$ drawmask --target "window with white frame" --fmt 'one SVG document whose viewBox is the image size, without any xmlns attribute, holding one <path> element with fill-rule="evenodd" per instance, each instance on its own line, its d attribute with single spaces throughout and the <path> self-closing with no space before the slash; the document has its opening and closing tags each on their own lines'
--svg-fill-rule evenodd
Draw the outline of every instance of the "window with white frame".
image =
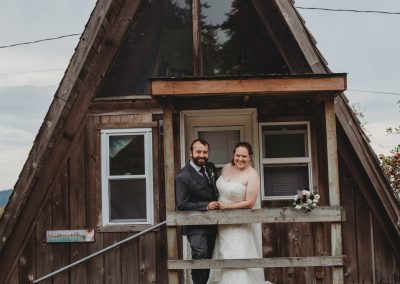
<svg viewBox="0 0 400 284">
<path fill-rule="evenodd" d="M 261 173 L 262 191 L 264 200 L 279 199 L 290 199 L 295 195 L 297 191 L 305 188 L 312 189 L 311 180 L 311 152 L 309 122 L 277 122 L 273 123 L 260 123 L 261 155 L 260 164 Z"/>
<path fill-rule="evenodd" d="M 102 181 L 102 213 L 103 225 L 144 224 L 153 224 L 153 195 L 152 172 L 152 133 L 150 128 L 142 128 L 140 129 L 119 129 L 101 130 L 101 137 Z"/>
</svg>

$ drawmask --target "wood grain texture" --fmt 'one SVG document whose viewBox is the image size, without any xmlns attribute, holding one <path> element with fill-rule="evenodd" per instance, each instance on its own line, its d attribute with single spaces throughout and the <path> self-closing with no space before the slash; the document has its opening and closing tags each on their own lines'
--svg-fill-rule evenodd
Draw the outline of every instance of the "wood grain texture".
<svg viewBox="0 0 400 284">
<path fill-rule="evenodd" d="M 341 207 L 332 207 L 326 206 L 315 208 L 313 211 L 305 213 L 301 211 L 298 211 L 291 207 L 283 208 L 242 209 L 222 210 L 215 210 L 203 212 L 195 211 L 185 211 L 167 212 L 167 226 L 211 224 L 236 224 L 259 223 L 282 223 L 305 222 L 338 222 L 342 221 Z"/>
<path fill-rule="evenodd" d="M 328 78 L 314 77 L 303 78 L 299 77 L 285 78 L 270 78 L 248 79 L 234 79 L 204 80 L 177 80 L 173 81 L 169 80 L 154 80 L 150 81 L 152 94 L 154 97 L 171 95 L 174 96 L 182 96 L 211 95 L 234 94 L 245 94 L 249 95 L 260 94 L 287 94 L 285 93 L 297 94 L 305 92 L 343 92 L 346 88 L 346 75 L 332 75 Z"/>
<path fill-rule="evenodd" d="M 168 269 L 185 269 L 194 268 L 198 269 L 211 267 L 216 268 L 246 268 L 269 267 L 302 267 L 325 266 L 343 266 L 343 256 L 323 256 L 321 257 L 278 257 L 272 258 L 250 259 L 212 259 L 190 260 L 168 260 Z"/>
</svg>

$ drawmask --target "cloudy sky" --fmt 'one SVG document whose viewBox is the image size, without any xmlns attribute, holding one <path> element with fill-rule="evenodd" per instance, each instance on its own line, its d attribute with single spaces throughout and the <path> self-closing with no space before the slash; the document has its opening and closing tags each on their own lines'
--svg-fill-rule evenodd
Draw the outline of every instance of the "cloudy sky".
<svg viewBox="0 0 400 284">
<path fill-rule="evenodd" d="M 368 92 L 347 92 L 350 102 L 356 105 L 365 114 L 364 122 L 376 153 L 387 153 L 400 141 L 399 137 L 386 135 L 384 128 L 400 124 L 399 108 L 397 102 L 400 98 L 400 73 L 397 68 L 400 64 L 400 40 L 397 29 L 400 25 L 400 15 L 364 13 L 334 12 L 315 10 L 299 10 L 306 21 L 306 25 L 318 42 L 318 47 L 327 60 L 332 71 L 348 73 L 348 89 Z M 0 189 L 13 188 L 55 92 L 77 44 L 79 37 L 75 36 L 57 40 L 0 49 Z M 37 0 L 33 1 L 15 0 L 0 0 L 0 46 L 26 42 L 82 32 L 92 10 L 95 4 L 95 0 Z M 325 0 L 296 0 L 296 6 L 341 9 L 374 10 L 400 12 L 400 1 L 396 0 L 377 1 L 373 0 Z M 396 95 L 374 93 L 370 91 L 397 93 Z"/>
</svg>

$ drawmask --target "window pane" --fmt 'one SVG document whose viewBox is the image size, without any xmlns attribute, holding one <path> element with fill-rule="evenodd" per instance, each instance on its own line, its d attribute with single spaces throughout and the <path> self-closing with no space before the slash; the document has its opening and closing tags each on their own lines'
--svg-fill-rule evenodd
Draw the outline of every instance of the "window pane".
<svg viewBox="0 0 400 284">
<path fill-rule="evenodd" d="M 307 125 L 274 125 L 272 126 L 263 126 L 263 143 L 264 147 L 263 152 L 264 158 L 278 158 L 301 157 L 308 157 L 307 132 Z"/>
<path fill-rule="evenodd" d="M 277 50 L 267 30 L 260 19 L 250 0 L 200 0 L 201 10 L 201 34 L 203 65 L 204 75 L 238 75 L 247 74 L 251 75 L 277 73 L 281 74 L 286 73 L 290 73 L 280 54 Z"/>
<path fill-rule="evenodd" d="M 210 161 L 216 164 L 225 164 L 232 160 L 232 151 L 234 147 L 240 140 L 240 130 L 218 130 L 216 131 L 199 131 L 198 134 L 199 138 L 205 139 L 210 145 Z"/>
<path fill-rule="evenodd" d="M 145 174 L 144 144 L 144 135 L 114 135 L 109 137 L 109 155 L 110 175 L 141 175 Z"/>
<path fill-rule="evenodd" d="M 281 196 L 288 196 L 295 195 L 297 191 L 305 188 L 309 188 L 308 168 L 308 164 L 298 164 L 294 165 L 264 165 L 264 192 L 266 197 Z"/>
<path fill-rule="evenodd" d="M 172 77 L 193 76 L 193 47 L 191 2 L 186 0 L 148 0 L 141 2 L 139 10 L 135 18 L 137 19 L 130 29 L 113 65 L 110 72 L 106 78 L 104 86 L 99 96 L 120 96 L 130 94 L 148 94 L 148 79 L 152 77 Z"/>
<path fill-rule="evenodd" d="M 119 221 L 123 221 L 125 222 L 130 220 L 139 221 L 146 221 L 146 179 L 136 179 L 134 180 L 110 180 L 109 184 L 110 188 L 110 221 L 118 222 Z"/>
</svg>

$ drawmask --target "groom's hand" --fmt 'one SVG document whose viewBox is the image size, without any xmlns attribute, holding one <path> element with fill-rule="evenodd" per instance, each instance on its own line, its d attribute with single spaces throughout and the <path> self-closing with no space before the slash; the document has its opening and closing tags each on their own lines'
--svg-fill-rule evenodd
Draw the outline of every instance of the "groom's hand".
<svg viewBox="0 0 400 284">
<path fill-rule="evenodd" d="M 219 202 L 215 201 L 212 201 L 208 203 L 208 209 L 211 210 L 215 210 L 220 208 L 220 206 Z"/>
</svg>

